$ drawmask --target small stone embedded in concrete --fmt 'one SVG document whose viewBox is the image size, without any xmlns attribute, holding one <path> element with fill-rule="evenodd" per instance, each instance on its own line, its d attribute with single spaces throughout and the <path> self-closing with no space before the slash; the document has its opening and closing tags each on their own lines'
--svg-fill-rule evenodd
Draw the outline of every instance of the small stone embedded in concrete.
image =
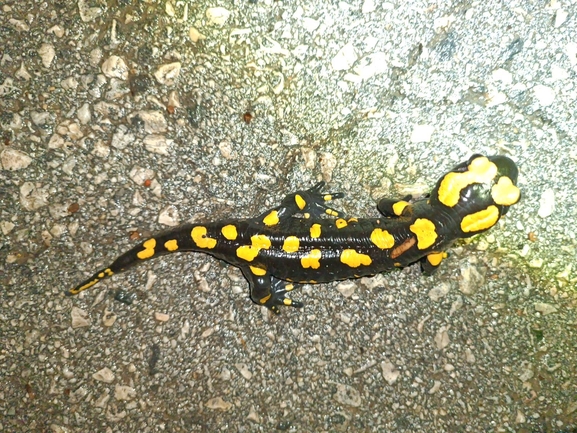
<svg viewBox="0 0 577 433">
<path fill-rule="evenodd" d="M 108 383 L 112 383 L 114 381 L 115 377 L 114 373 L 109 369 L 109 368 L 105 367 L 93 374 L 92 377 L 96 380 L 100 382 Z"/>
<path fill-rule="evenodd" d="M 462 277 L 459 281 L 459 290 L 463 293 L 467 295 L 472 295 L 484 284 L 485 280 L 484 276 L 478 272 L 478 271 L 474 266 L 470 265 L 466 265 L 460 269 L 461 277 Z"/>
<path fill-rule="evenodd" d="M 385 73 L 388 71 L 388 66 L 387 55 L 382 52 L 375 52 L 360 59 L 358 63 L 353 70 L 358 76 L 365 80 L 377 75 Z"/>
<path fill-rule="evenodd" d="M 129 177 L 133 180 L 134 183 L 140 186 L 144 185 L 146 180 L 154 179 L 156 174 L 154 170 L 141 167 L 135 165 L 129 173 Z"/>
<path fill-rule="evenodd" d="M 337 291 L 346 298 L 350 298 L 353 295 L 356 288 L 356 284 L 352 281 L 346 281 L 339 283 L 336 287 Z"/>
<path fill-rule="evenodd" d="M 569 15 L 567 11 L 561 8 L 557 9 L 557 10 L 555 14 L 554 27 L 557 28 L 561 27 L 565 22 L 567 20 L 568 16 Z"/>
<path fill-rule="evenodd" d="M 107 327 L 111 327 L 115 322 L 117 318 L 117 316 L 114 312 L 110 311 L 107 309 L 105 309 L 102 318 L 103 325 Z"/>
<path fill-rule="evenodd" d="M 32 77 L 25 66 L 24 62 L 22 62 L 19 69 L 18 70 L 15 75 L 17 76 L 15 77 L 22 79 L 26 81 L 30 80 Z"/>
<path fill-rule="evenodd" d="M 72 307 L 71 311 L 72 325 L 72 329 L 89 326 L 90 322 L 88 318 L 88 313 L 85 311 L 77 307 Z"/>
<path fill-rule="evenodd" d="M 177 209 L 174 205 L 169 205 L 162 209 L 159 214 L 158 218 L 158 222 L 161 224 L 173 227 L 179 225 L 180 221 L 179 214 Z"/>
<path fill-rule="evenodd" d="M 441 385 L 441 381 L 435 380 L 433 386 L 428 390 L 428 394 L 433 394 L 437 392 L 440 389 Z"/>
<path fill-rule="evenodd" d="M 260 423 L 260 417 L 254 406 L 251 406 L 251 408 L 248 415 L 247 414 L 247 419 L 256 423 Z"/>
<path fill-rule="evenodd" d="M 435 343 L 438 349 L 443 349 L 447 347 L 450 343 L 450 338 L 448 333 L 449 327 L 441 326 L 437 332 L 434 338 Z"/>
<path fill-rule="evenodd" d="M 353 64 L 357 61 L 357 54 L 354 46 L 350 43 L 343 46 L 334 57 L 331 62 L 332 68 L 336 71 L 347 70 L 351 68 Z"/>
<path fill-rule="evenodd" d="M 9 221 L 1 221 L 0 224 L 0 229 L 4 235 L 7 235 L 12 231 L 15 226 L 16 225 Z"/>
<path fill-rule="evenodd" d="M 143 141 L 146 150 L 152 153 L 163 155 L 169 155 L 169 149 L 173 142 L 173 140 L 167 138 L 163 135 L 157 134 L 150 134 L 145 137 Z"/>
<path fill-rule="evenodd" d="M 46 187 L 42 187 L 38 185 L 31 182 L 24 182 L 20 188 L 20 203 L 22 207 L 26 210 L 31 211 L 36 210 L 47 205 L 48 201 L 49 194 Z"/>
<path fill-rule="evenodd" d="M 0 157 L 3 169 L 6 170 L 13 171 L 23 169 L 29 166 L 33 159 L 25 153 L 16 149 L 11 147 L 7 147 L 1 152 Z"/>
<path fill-rule="evenodd" d="M 206 36 L 201 33 L 200 32 L 199 30 L 194 27 L 191 27 L 189 30 L 189 36 L 191 40 L 195 43 L 199 41 L 199 40 L 203 40 L 206 39 Z"/>
<path fill-rule="evenodd" d="M 77 117 L 81 124 L 85 125 L 89 123 L 91 119 L 91 116 L 90 107 L 88 103 L 84 103 L 77 111 Z"/>
<path fill-rule="evenodd" d="M 231 14 L 230 11 L 222 7 L 215 7 L 207 9 L 205 14 L 210 24 L 221 26 L 228 20 Z"/>
<path fill-rule="evenodd" d="M 55 56 L 56 55 L 54 46 L 50 44 L 44 42 L 38 50 L 38 53 L 41 58 L 42 63 L 45 68 L 50 68 L 51 65 Z"/>
<path fill-rule="evenodd" d="M 359 407 L 362 401 L 360 393 L 356 389 L 351 386 L 344 384 L 336 383 L 336 392 L 333 396 L 334 399 L 340 403 L 343 404 L 354 407 Z"/>
<path fill-rule="evenodd" d="M 450 290 L 450 286 L 446 283 L 442 283 L 431 289 L 428 293 L 429 298 L 434 301 L 437 302 L 448 294 Z"/>
<path fill-rule="evenodd" d="M 178 77 L 182 66 L 180 62 L 173 62 L 173 63 L 161 65 L 154 74 L 155 78 L 160 84 L 167 85 L 174 85 L 175 81 Z"/>
<path fill-rule="evenodd" d="M 433 133 L 435 129 L 433 125 L 425 124 L 414 125 L 410 138 L 411 142 L 416 143 L 429 142 Z"/>
<path fill-rule="evenodd" d="M 205 406 L 210 409 L 226 411 L 230 409 L 233 406 L 232 403 L 226 401 L 220 397 L 216 397 L 209 400 L 205 403 Z"/>
<path fill-rule="evenodd" d="M 252 372 L 249 370 L 248 366 L 244 363 L 236 363 L 235 366 L 237 369 L 245 379 L 250 380 L 253 376 Z"/>
<path fill-rule="evenodd" d="M 337 165 L 337 160 L 332 153 L 325 152 L 320 155 L 320 164 L 321 172 L 323 176 L 323 180 L 326 182 L 331 182 L 333 172 Z"/>
<path fill-rule="evenodd" d="M 162 112 L 157 110 L 143 110 L 133 113 L 128 116 L 128 120 L 132 122 L 140 120 L 143 123 L 144 131 L 149 134 L 157 134 L 161 133 L 166 132 L 168 127 L 167 122 Z"/>
<path fill-rule="evenodd" d="M 539 84 L 533 87 L 533 93 L 538 102 L 540 106 L 545 107 L 550 106 L 554 102 L 556 95 L 554 89 L 548 86 Z"/>
<path fill-rule="evenodd" d="M 78 0 L 78 8 L 81 19 L 84 23 L 94 21 L 98 17 L 102 15 L 104 11 L 98 7 L 91 7 L 91 2 L 87 0 Z"/>
<path fill-rule="evenodd" d="M 533 304 L 536 311 L 542 313 L 543 315 L 547 315 L 555 313 L 558 311 L 557 307 L 553 305 L 546 303 L 542 302 L 538 302 Z"/>
<path fill-rule="evenodd" d="M 541 195 L 539 203 L 538 215 L 542 218 L 546 218 L 553 214 L 555 207 L 555 191 L 551 188 L 547 188 Z"/>
<path fill-rule="evenodd" d="M 397 380 L 400 375 L 400 371 L 396 368 L 394 364 L 387 360 L 388 361 L 381 362 L 381 366 L 382 374 L 384 379 L 389 385 L 393 385 Z"/>
<path fill-rule="evenodd" d="M 123 401 L 131 400 L 136 396 L 136 392 L 134 388 L 130 387 L 131 386 L 116 385 L 115 388 L 114 397 L 116 400 Z"/>
<path fill-rule="evenodd" d="M 101 70 L 104 75 L 109 78 L 117 78 L 123 80 L 127 80 L 129 72 L 128 67 L 122 58 L 116 55 L 112 55 L 102 63 Z"/>
<path fill-rule="evenodd" d="M 154 315 L 156 320 L 160 322 L 166 322 L 168 321 L 170 317 L 168 314 L 159 312 L 155 312 Z"/>
<path fill-rule="evenodd" d="M 135 135 L 130 131 L 126 125 L 119 125 L 112 137 L 111 142 L 111 146 L 118 149 L 123 149 L 135 142 Z"/>
</svg>

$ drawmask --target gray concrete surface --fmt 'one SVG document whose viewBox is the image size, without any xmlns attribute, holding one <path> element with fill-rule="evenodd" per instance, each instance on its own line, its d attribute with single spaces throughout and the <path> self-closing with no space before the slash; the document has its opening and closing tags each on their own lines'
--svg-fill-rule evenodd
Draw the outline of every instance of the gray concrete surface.
<svg viewBox="0 0 577 433">
<path fill-rule="evenodd" d="M 370 0 L 360 1 L 58 1 L 4 0 L 0 8 L 0 124 L 1 128 L 0 215 L 0 430 L 42 432 L 274 432 L 571 432 L 577 428 L 576 178 L 577 12 L 574 2 L 473 1 L 415 2 Z M 116 277 L 77 297 L 65 298 L 62 293 L 130 247 L 138 236 L 165 229 L 168 222 L 256 215 L 290 192 L 323 178 L 348 196 L 337 205 L 352 215 L 375 216 L 374 201 L 381 196 L 427 191 L 444 171 L 475 153 L 506 154 L 519 163 L 523 198 L 495 230 L 455 247 L 437 275 L 423 278 L 416 267 L 369 279 L 307 287 L 293 296 L 307 303 L 303 310 L 285 310 L 276 318 L 251 303 L 243 276 L 225 263 L 197 254 L 167 256 Z M 114 299 L 118 289 L 136 297 L 131 306 Z"/>
</svg>

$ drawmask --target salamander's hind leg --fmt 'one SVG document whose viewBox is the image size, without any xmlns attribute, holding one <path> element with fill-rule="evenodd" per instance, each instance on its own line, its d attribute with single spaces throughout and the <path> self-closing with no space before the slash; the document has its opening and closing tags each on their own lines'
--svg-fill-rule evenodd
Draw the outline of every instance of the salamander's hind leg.
<svg viewBox="0 0 577 433">
<path fill-rule="evenodd" d="M 327 215 L 335 217 L 344 217 L 346 213 L 330 207 L 326 203 L 335 199 L 343 198 L 344 194 L 340 192 L 332 193 L 322 193 L 321 190 L 325 186 L 325 182 L 321 181 L 310 189 L 299 191 L 288 195 L 284 198 L 279 206 L 266 212 L 257 218 L 264 222 L 264 224 L 270 226 L 278 224 L 282 220 L 295 216 L 297 214 L 301 214 L 306 218 L 318 218 L 323 215 Z"/>
<path fill-rule="evenodd" d="M 429 276 L 434 274 L 437 270 L 443 259 L 444 259 L 449 255 L 443 251 L 441 252 L 431 253 L 424 257 L 420 260 L 421 268 L 424 275 Z"/>
<path fill-rule="evenodd" d="M 293 283 L 288 283 L 271 276 L 265 271 L 258 268 L 250 267 L 246 269 L 242 268 L 243 274 L 249 282 L 250 288 L 250 297 L 255 303 L 266 307 L 276 314 L 280 313 L 279 306 L 288 306 L 300 308 L 304 305 L 301 302 L 295 301 L 286 296 L 294 287 Z"/>
<path fill-rule="evenodd" d="M 380 199 L 377 205 L 378 210 L 385 216 L 390 218 L 394 218 L 404 216 L 410 216 L 412 213 L 412 208 L 411 203 L 414 202 L 411 195 L 408 195 L 403 198 L 399 200 L 396 200 L 388 198 L 384 198 Z"/>
</svg>

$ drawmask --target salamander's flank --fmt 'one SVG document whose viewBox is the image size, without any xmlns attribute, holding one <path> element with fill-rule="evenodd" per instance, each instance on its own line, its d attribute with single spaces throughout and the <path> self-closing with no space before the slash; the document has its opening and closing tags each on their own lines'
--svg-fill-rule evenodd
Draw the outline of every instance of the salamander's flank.
<svg viewBox="0 0 577 433">
<path fill-rule="evenodd" d="M 100 281 L 139 263 L 160 255 L 184 251 L 205 252 L 240 268 L 249 283 L 251 299 L 278 314 L 280 305 L 302 307 L 302 303 L 291 299 L 286 295 L 299 283 L 319 283 L 370 275 L 419 262 L 425 274 L 434 272 L 446 256 L 445 250 L 457 239 L 469 237 L 490 229 L 520 198 L 520 191 L 516 185 L 518 170 L 513 161 L 506 157 L 473 155 L 469 160 L 458 165 L 439 179 L 429 196 L 415 200 L 408 196 L 398 200 L 383 198 L 376 205 L 383 216 L 379 218 L 347 218 L 344 213 L 329 206 L 330 201 L 343 197 L 343 193 L 322 193 L 323 181 L 310 189 L 296 192 L 285 197 L 279 206 L 251 219 L 232 219 L 201 224 L 187 224 L 146 240 L 118 258 L 111 264 L 66 293 L 74 295 L 95 285 Z"/>
</svg>

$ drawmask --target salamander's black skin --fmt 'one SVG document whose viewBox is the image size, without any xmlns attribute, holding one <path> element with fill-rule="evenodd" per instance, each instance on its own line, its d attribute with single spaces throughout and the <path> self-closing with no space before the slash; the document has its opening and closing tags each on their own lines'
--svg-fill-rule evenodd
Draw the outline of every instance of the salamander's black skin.
<svg viewBox="0 0 577 433">
<path fill-rule="evenodd" d="M 486 231 L 496 223 L 521 196 L 516 184 L 518 171 L 513 161 L 506 157 L 473 155 L 469 160 L 458 165 L 440 179 L 427 197 L 415 200 L 408 196 L 401 200 L 381 199 L 377 206 L 383 216 L 379 218 L 348 218 L 341 212 L 327 206 L 328 201 L 344 197 L 342 193 L 321 193 L 324 181 L 310 189 L 287 195 L 278 207 L 268 210 L 256 218 L 244 219 L 231 219 L 201 224 L 186 224 L 146 240 L 118 258 L 110 265 L 69 291 L 67 295 L 74 295 L 94 285 L 101 280 L 150 258 L 174 252 L 191 251 L 208 253 L 240 268 L 249 283 L 251 299 L 278 314 L 280 305 L 303 307 L 301 303 L 285 296 L 298 283 L 319 283 L 370 275 L 420 262 L 424 272 L 428 274 L 433 273 L 446 255 L 445 251 L 456 239 L 468 237 Z"/>
</svg>

